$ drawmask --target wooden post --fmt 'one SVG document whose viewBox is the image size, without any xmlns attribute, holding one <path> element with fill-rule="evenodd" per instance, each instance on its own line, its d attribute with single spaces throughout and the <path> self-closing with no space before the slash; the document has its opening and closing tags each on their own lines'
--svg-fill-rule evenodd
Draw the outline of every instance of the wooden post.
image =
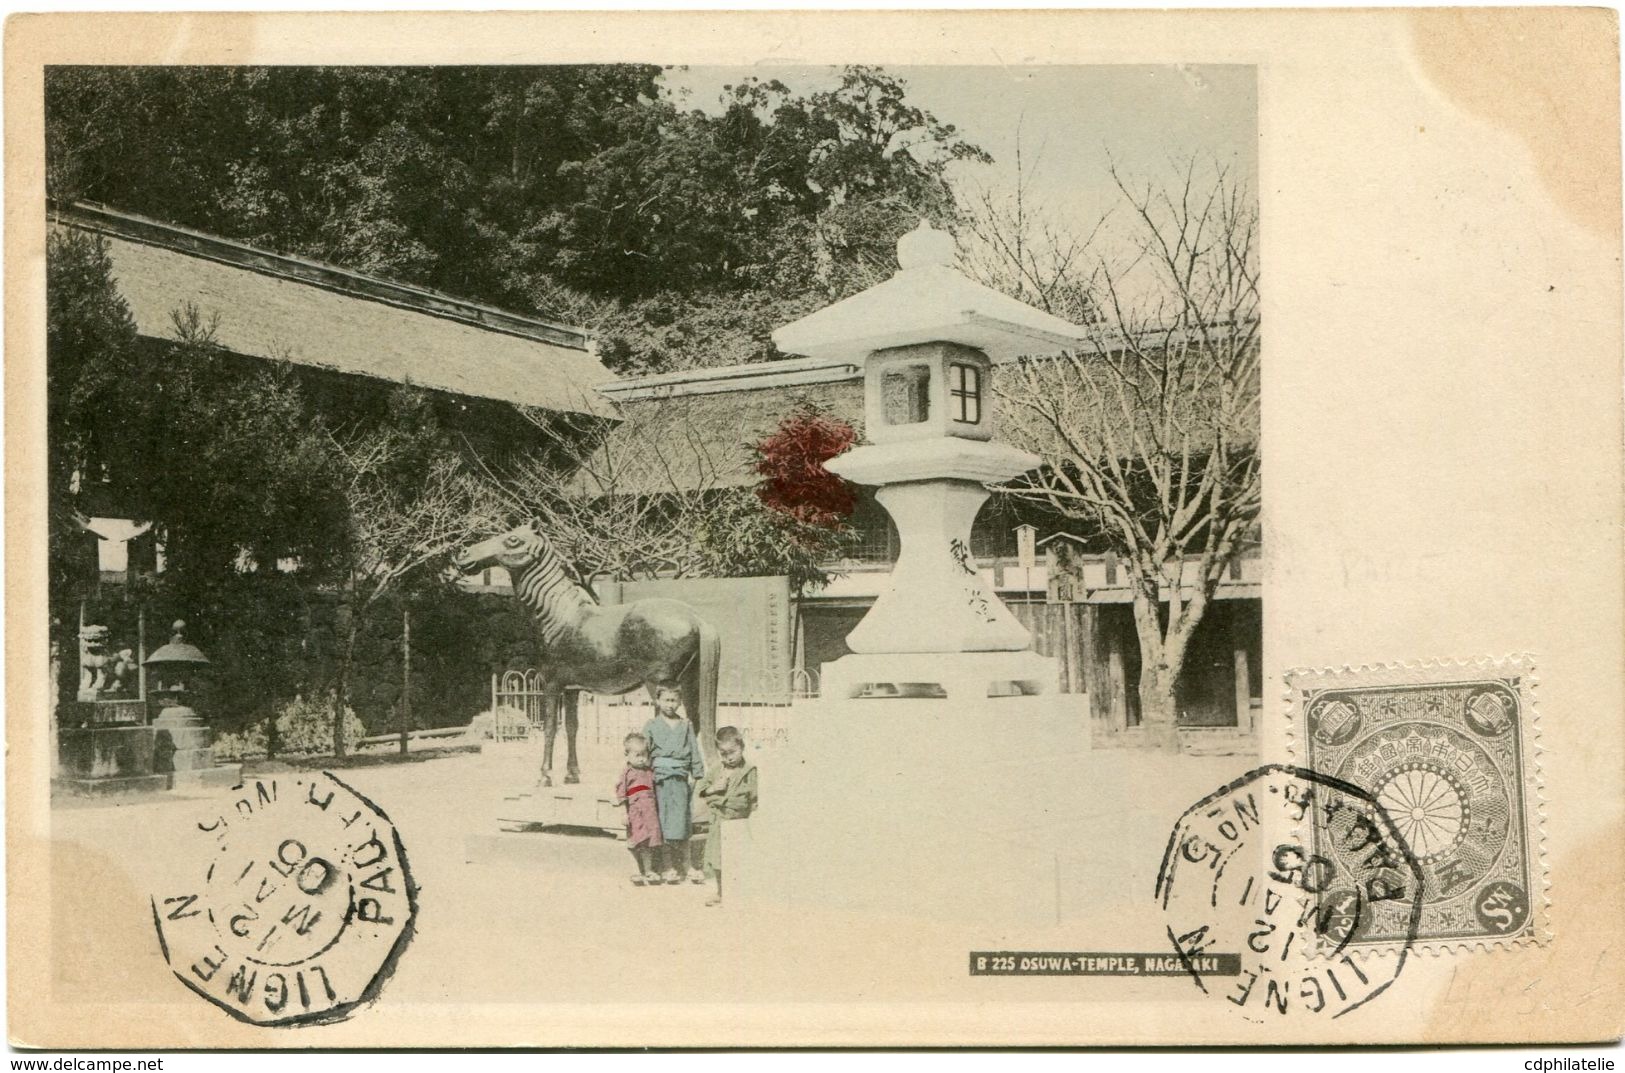
<svg viewBox="0 0 1625 1073">
<path fill-rule="evenodd" d="M 62 647 L 60 638 L 53 638 L 49 645 L 49 673 L 50 693 L 48 723 L 48 745 L 53 780 L 64 774 L 59 742 L 59 721 L 61 717 L 61 701 Z"/>
<path fill-rule="evenodd" d="M 403 689 L 400 708 L 399 751 L 403 756 L 409 752 L 409 741 L 411 702 L 410 696 L 411 674 L 410 662 L 411 658 L 411 632 L 410 607 L 403 609 Z"/>
<path fill-rule="evenodd" d="M 1246 730 L 1250 729 L 1250 695 L 1248 654 L 1245 647 L 1238 646 L 1233 651 L 1235 683 L 1234 689 L 1236 710 L 1236 725 L 1239 729 Z"/>
<path fill-rule="evenodd" d="M 145 661 L 147 654 L 145 639 L 145 608 L 144 604 L 138 608 L 138 659 L 137 663 L 138 679 L 138 697 L 144 703 L 147 699 L 147 670 Z"/>
<path fill-rule="evenodd" d="M 1063 677 L 1063 688 L 1066 693 L 1074 693 L 1079 691 L 1076 686 L 1077 676 L 1075 665 L 1077 652 L 1074 642 L 1073 613 L 1073 605 L 1069 603 L 1060 603 L 1063 631 L 1062 667 Z"/>
<path fill-rule="evenodd" d="M 1078 682 L 1080 690 L 1087 693 L 1093 729 L 1105 734 L 1113 731 L 1107 647 L 1100 611 L 1100 605 L 1081 603 L 1080 634 L 1078 652 L 1081 673 Z"/>
<path fill-rule="evenodd" d="M 80 598 L 78 605 L 78 629 L 74 639 L 74 652 L 75 656 L 74 667 L 72 672 L 76 699 L 79 695 L 78 691 L 84 680 L 83 655 L 83 639 L 86 622 L 86 599 Z"/>
<path fill-rule="evenodd" d="M 1128 713 L 1126 699 L 1125 669 L 1120 637 L 1115 629 L 1108 632 L 1108 675 L 1111 712 L 1111 722 L 1113 730 L 1125 730 L 1128 725 Z"/>
</svg>

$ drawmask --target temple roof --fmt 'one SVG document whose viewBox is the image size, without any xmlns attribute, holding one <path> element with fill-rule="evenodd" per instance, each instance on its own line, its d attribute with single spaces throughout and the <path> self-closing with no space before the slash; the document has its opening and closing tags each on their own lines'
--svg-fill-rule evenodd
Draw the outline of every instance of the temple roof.
<svg viewBox="0 0 1625 1073">
<path fill-rule="evenodd" d="M 142 336 L 171 339 L 176 336 L 173 314 L 190 302 L 206 319 L 218 313 L 215 341 L 229 351 L 474 397 L 495 399 L 558 411 L 613 417 L 616 409 L 596 388 L 613 377 L 598 359 L 585 332 L 314 262 L 267 252 L 199 232 L 95 206 L 78 205 L 52 213 L 52 223 L 104 236 L 116 283 Z"/>
<path fill-rule="evenodd" d="M 704 370 L 683 381 L 674 377 L 648 378 L 661 382 L 659 392 L 638 391 L 647 380 L 619 381 L 609 392 L 619 405 L 623 420 L 609 431 L 605 451 L 614 453 L 616 464 L 602 454 L 587 468 L 595 473 L 615 469 L 619 480 L 613 491 L 624 494 L 660 494 L 680 490 L 750 486 L 762 479 L 753 469 L 752 446 L 777 430 L 784 419 L 808 403 L 861 431 L 863 422 L 863 383 L 854 373 L 805 384 L 790 378 L 760 378 L 729 385 L 725 390 L 711 390 L 713 370 Z M 754 371 L 753 367 L 735 367 L 737 372 Z"/>
<path fill-rule="evenodd" d="M 953 238 L 922 223 L 920 228 L 898 240 L 899 270 L 892 278 L 774 330 L 773 341 L 784 352 L 817 358 L 861 361 L 872 350 L 937 341 L 955 342 L 981 349 L 996 362 L 1083 346 L 1088 342 L 1085 329 L 970 280 L 955 268 Z"/>
</svg>

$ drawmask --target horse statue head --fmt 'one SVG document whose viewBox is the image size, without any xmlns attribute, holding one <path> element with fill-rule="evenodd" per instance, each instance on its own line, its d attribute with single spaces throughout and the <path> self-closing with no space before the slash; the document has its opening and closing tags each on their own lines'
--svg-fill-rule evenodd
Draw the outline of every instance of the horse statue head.
<svg viewBox="0 0 1625 1073">
<path fill-rule="evenodd" d="M 530 566 L 556 558 L 556 554 L 550 542 L 533 520 L 463 549 L 452 558 L 452 565 L 465 575 L 492 566 L 499 566 L 516 575 Z"/>
</svg>

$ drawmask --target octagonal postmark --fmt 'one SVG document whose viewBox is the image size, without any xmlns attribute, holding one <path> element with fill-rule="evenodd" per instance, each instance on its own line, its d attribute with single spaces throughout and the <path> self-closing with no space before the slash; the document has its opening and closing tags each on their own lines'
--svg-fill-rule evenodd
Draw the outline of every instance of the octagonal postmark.
<svg viewBox="0 0 1625 1073">
<path fill-rule="evenodd" d="M 1200 991 L 1229 1004 L 1244 1018 L 1269 1025 L 1279 1019 L 1336 1018 L 1357 1011 L 1392 987 L 1404 969 L 1421 911 L 1422 870 L 1383 809 L 1370 794 L 1342 780 L 1297 767 L 1267 764 L 1209 794 L 1185 811 L 1170 837 L 1154 891 L 1164 917 L 1168 941 Z M 1208 981 L 1192 967 L 1198 957 L 1213 951 L 1239 951 L 1240 971 L 1233 980 Z M 1352 944 L 1387 919 L 1400 921 L 1401 937 L 1394 950 L 1351 950 Z"/>
<path fill-rule="evenodd" d="M 328 772 L 263 778 L 237 788 L 229 804 L 187 830 L 186 863 L 168 884 L 151 894 L 152 911 L 162 952 L 174 975 L 188 988 L 241 1021 L 270 1027 L 340 1021 L 378 996 L 413 937 L 417 894 L 398 832 L 381 808 Z"/>
</svg>

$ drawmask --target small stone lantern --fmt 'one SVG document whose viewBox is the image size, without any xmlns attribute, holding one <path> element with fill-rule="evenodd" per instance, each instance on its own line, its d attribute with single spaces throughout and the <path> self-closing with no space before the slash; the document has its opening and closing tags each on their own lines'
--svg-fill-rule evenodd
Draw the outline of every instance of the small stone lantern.
<svg viewBox="0 0 1625 1073">
<path fill-rule="evenodd" d="M 160 712 L 152 725 L 167 728 L 196 728 L 204 726 L 204 719 L 187 703 L 195 689 L 188 682 L 194 682 L 201 669 L 210 665 L 210 661 L 199 649 L 184 639 L 185 620 L 175 620 L 171 640 L 151 654 L 144 662 L 157 683 L 152 693 L 160 701 Z"/>
<path fill-rule="evenodd" d="M 60 730 L 59 756 L 63 773 L 54 781 L 69 793 L 101 795 L 109 793 L 158 791 L 177 788 L 232 787 L 241 781 L 241 764 L 216 765 L 212 747 L 213 732 L 190 704 L 200 674 L 211 661 L 184 637 L 185 622 L 175 621 L 171 640 L 142 661 L 152 687 L 145 698 L 156 702 L 160 713 L 148 723 L 145 709 L 139 723 L 107 724 Z"/>
</svg>

